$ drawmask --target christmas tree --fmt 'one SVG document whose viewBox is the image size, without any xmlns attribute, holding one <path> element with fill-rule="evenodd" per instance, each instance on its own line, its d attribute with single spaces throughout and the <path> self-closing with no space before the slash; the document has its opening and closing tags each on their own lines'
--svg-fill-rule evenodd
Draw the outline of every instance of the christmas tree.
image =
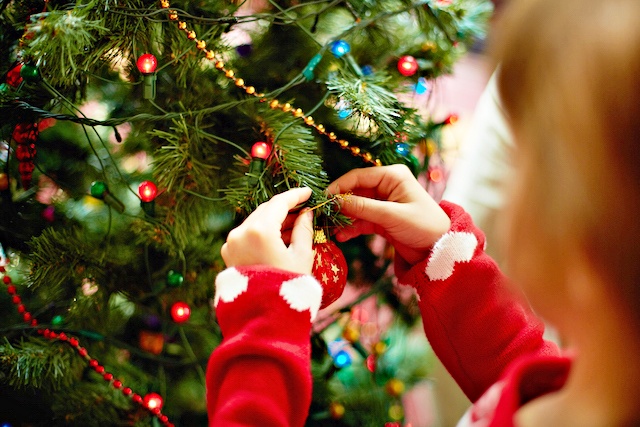
<svg viewBox="0 0 640 427">
<path fill-rule="evenodd" d="M 454 117 L 435 118 L 417 111 L 414 104 L 427 101 L 437 77 L 451 72 L 454 62 L 482 37 L 493 6 L 488 0 L 300 1 L 259 2 L 164 0 L 100 0 L 71 3 L 54 0 L 4 0 L 0 5 L 0 168 L 0 306 L 4 314 L 0 320 L 0 422 L 7 426 L 40 425 L 206 425 L 204 370 L 210 353 L 221 340 L 212 305 L 214 276 L 225 267 L 218 252 L 228 231 L 265 200 L 292 187 L 309 186 L 314 192 L 307 206 L 314 208 L 317 231 L 330 239 L 332 230 L 349 223 L 324 190 L 329 182 L 351 168 L 404 163 L 429 184 L 444 167 L 438 159 L 440 132 Z M 391 274 L 389 249 L 367 237 L 344 244 L 317 241 L 318 252 L 324 251 L 349 284 L 342 298 L 322 311 L 312 336 L 314 394 L 307 425 L 400 425 L 404 420 L 402 392 L 428 376 L 430 349 L 411 334 L 419 318 L 411 293 L 399 292 Z"/>
</svg>

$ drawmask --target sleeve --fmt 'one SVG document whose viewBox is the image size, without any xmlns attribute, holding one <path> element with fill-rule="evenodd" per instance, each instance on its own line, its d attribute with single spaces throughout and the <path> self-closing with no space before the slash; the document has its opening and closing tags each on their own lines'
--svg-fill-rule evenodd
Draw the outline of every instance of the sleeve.
<svg viewBox="0 0 640 427">
<path fill-rule="evenodd" d="M 230 426 L 291 427 L 304 425 L 311 399 L 310 346 L 311 323 L 319 309 L 322 296 L 322 287 L 312 276 L 301 275 L 264 266 L 227 268 L 217 276 L 214 303 L 217 317 L 224 340 L 212 353 L 208 363 L 206 376 L 208 417 L 210 426 Z"/>
<path fill-rule="evenodd" d="M 514 292 L 495 262 L 484 252 L 485 238 L 481 231 L 475 227 L 469 215 L 460 207 L 444 200 L 440 205 L 450 217 L 452 222 L 450 230 L 435 244 L 427 260 L 413 266 L 409 272 L 399 279 L 400 283 L 413 286 L 417 291 L 424 329 L 431 346 L 436 354 L 470 400 L 476 401 L 487 388 L 498 380 L 506 367 L 520 356 L 529 355 L 559 355 L 557 345 L 543 339 L 544 323 L 534 315 L 525 300 Z"/>
</svg>

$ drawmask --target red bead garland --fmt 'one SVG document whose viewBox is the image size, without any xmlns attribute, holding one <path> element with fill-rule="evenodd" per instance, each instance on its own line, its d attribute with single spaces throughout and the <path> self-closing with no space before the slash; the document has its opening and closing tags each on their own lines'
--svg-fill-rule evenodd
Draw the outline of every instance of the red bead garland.
<svg viewBox="0 0 640 427">
<path fill-rule="evenodd" d="M 112 373 L 106 372 L 105 367 L 101 365 L 96 359 L 90 357 L 86 348 L 82 347 L 78 339 L 74 337 L 69 337 L 63 332 L 58 333 L 52 330 L 39 328 L 37 333 L 48 339 L 52 340 L 56 339 L 63 342 L 67 343 L 76 350 L 79 355 L 88 361 L 88 364 L 94 371 L 102 376 L 104 380 L 109 382 L 116 389 L 121 389 L 123 395 L 131 397 L 132 401 L 146 409 L 164 425 L 167 427 L 175 427 L 173 423 L 169 421 L 168 417 L 161 413 L 161 408 L 157 406 L 147 404 L 140 395 L 133 393 L 132 389 L 128 387 L 123 387 L 123 382 L 115 377 Z M 0 273 L 3 274 L 2 281 L 6 286 L 7 291 L 12 297 L 12 302 L 17 306 L 17 310 L 23 317 L 24 321 L 34 328 L 38 325 L 37 321 L 22 303 L 20 298 L 10 276 L 6 272 L 5 267 L 0 265 Z M 156 395 L 160 400 L 162 403 L 162 396 Z"/>
<path fill-rule="evenodd" d="M 31 186 L 32 174 L 35 168 L 34 158 L 36 154 L 36 148 L 35 143 L 38 137 L 39 131 L 37 123 L 27 122 L 23 123 L 18 123 L 13 130 L 12 137 L 16 143 L 15 154 L 18 164 L 23 188 L 27 189 Z"/>
</svg>

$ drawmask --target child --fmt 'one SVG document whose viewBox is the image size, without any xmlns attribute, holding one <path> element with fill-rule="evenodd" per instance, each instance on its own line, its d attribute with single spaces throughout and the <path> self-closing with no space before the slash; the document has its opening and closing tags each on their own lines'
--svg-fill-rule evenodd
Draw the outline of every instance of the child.
<svg viewBox="0 0 640 427">
<path fill-rule="evenodd" d="M 331 193 L 355 193 L 342 207 L 344 213 L 354 218 L 353 226 L 335 235 L 341 241 L 362 234 L 377 233 L 388 239 L 396 249 L 395 269 L 400 282 L 416 287 L 425 331 L 433 349 L 474 404 L 460 422 L 460 426 L 640 426 L 640 364 L 635 362 L 640 353 L 640 245 L 636 244 L 640 231 L 640 120 L 640 3 L 636 0 L 518 0 L 504 11 L 496 58 L 501 64 L 497 83 L 516 142 L 516 165 L 505 226 L 509 282 L 484 252 L 484 237 L 461 208 L 445 201 L 436 205 L 403 165 L 352 170 L 328 187 Z M 310 275 L 312 234 L 310 213 L 299 214 L 291 231 L 281 231 L 289 210 L 309 198 L 309 189 L 301 188 L 282 193 L 263 205 L 230 234 L 221 254 L 229 268 L 216 277 L 216 310 L 225 341 L 211 355 L 207 377 L 210 424 L 217 426 L 303 426 L 310 402 L 309 341 L 310 324 L 320 305 L 321 287 Z M 554 326 L 561 338 L 562 348 L 544 340 L 542 318 Z"/>
</svg>

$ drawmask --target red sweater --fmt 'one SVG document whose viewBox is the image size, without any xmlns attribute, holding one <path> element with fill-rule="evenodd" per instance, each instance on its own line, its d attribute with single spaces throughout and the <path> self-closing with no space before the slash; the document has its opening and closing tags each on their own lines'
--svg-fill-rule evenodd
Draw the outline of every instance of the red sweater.
<svg viewBox="0 0 640 427">
<path fill-rule="evenodd" d="M 399 280 L 416 288 L 426 334 L 432 348 L 474 405 L 461 421 L 462 426 L 511 426 L 513 417 L 518 408 L 533 398 L 562 387 L 570 366 L 570 359 L 561 356 L 556 344 L 543 340 L 543 323 L 533 315 L 528 306 L 509 292 L 503 276 L 494 261 L 484 253 L 485 237 L 461 207 L 442 201 L 441 206 L 452 219 L 451 230 L 436 243 L 427 259 L 417 264 Z M 311 398 L 310 345 L 311 324 L 319 308 L 322 294 L 321 288 L 315 278 L 262 266 L 228 268 L 216 277 L 215 307 L 224 339 L 211 355 L 207 371 L 207 405 L 210 426 L 304 426 Z"/>
</svg>

